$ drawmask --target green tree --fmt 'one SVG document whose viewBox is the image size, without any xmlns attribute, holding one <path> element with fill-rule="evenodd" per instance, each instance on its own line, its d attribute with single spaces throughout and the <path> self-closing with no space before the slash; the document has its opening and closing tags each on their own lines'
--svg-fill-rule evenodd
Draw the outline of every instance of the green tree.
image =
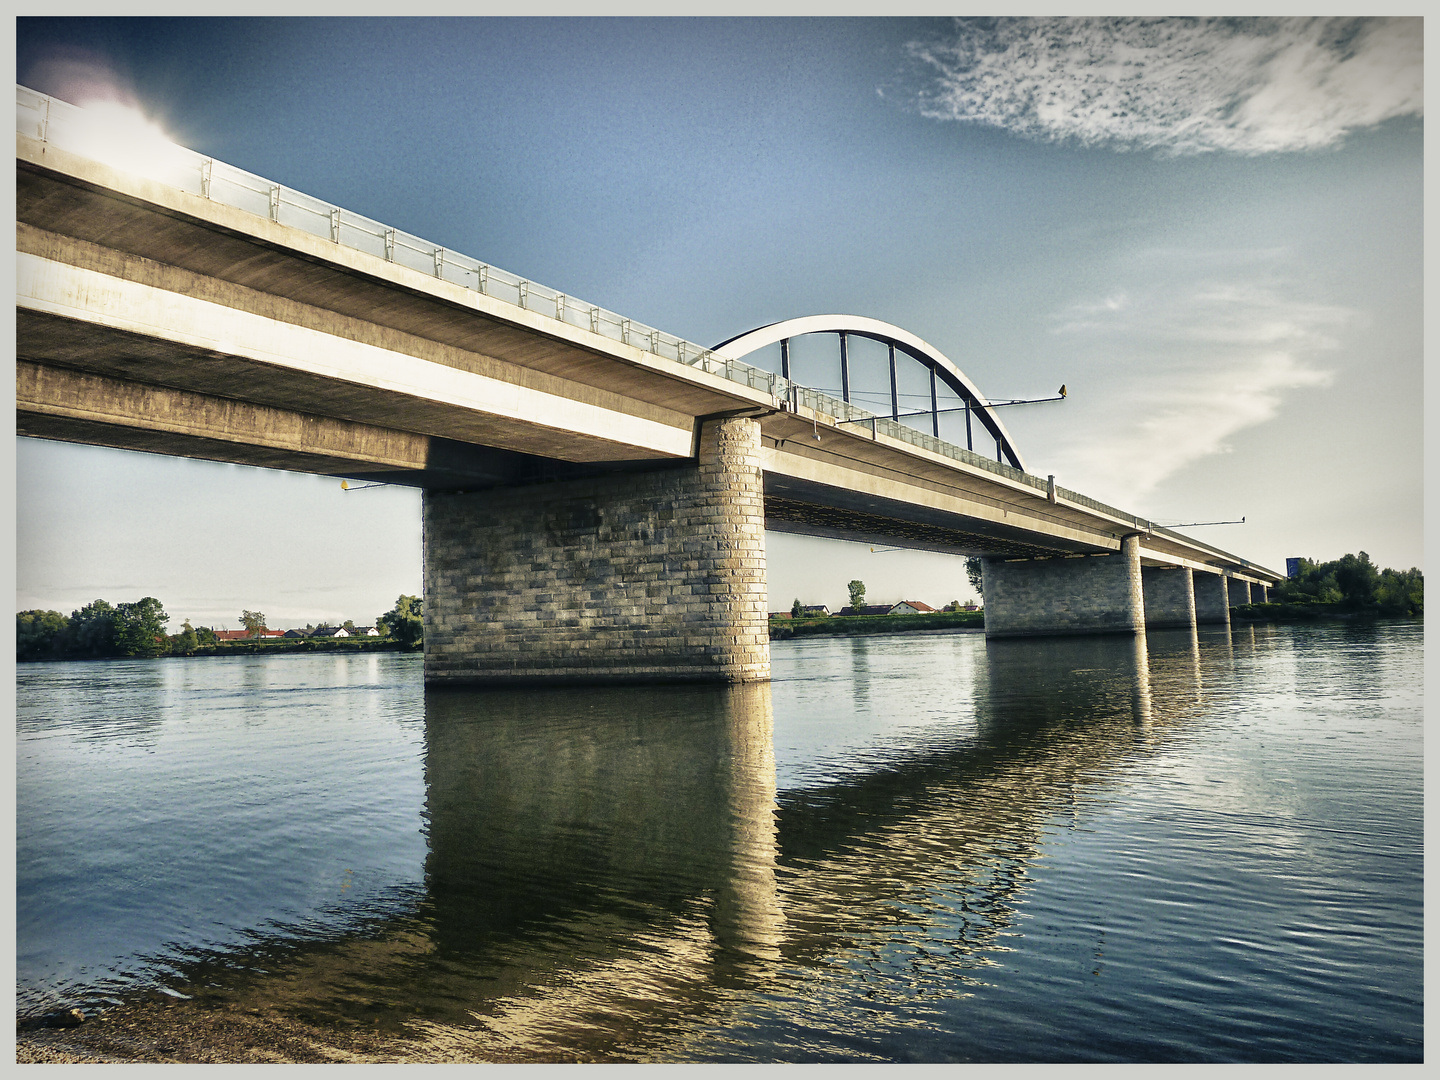
<svg viewBox="0 0 1440 1080">
<path fill-rule="evenodd" d="M 261 632 L 266 626 L 266 617 L 262 612 L 246 610 L 241 613 L 240 620 L 249 634 L 258 640 Z"/>
<path fill-rule="evenodd" d="M 983 561 L 977 557 L 967 557 L 965 561 L 967 577 L 977 596 L 983 597 Z"/>
<path fill-rule="evenodd" d="M 797 619 L 801 617 L 803 613 L 803 607 L 798 597 L 793 602 L 791 610 L 791 614 L 792 618 Z"/>
<path fill-rule="evenodd" d="M 103 599 L 98 599 L 71 613 L 62 643 L 63 651 L 71 655 L 86 656 L 112 656 L 116 654 L 116 643 L 115 608 Z"/>
<path fill-rule="evenodd" d="M 1271 595 L 1275 602 L 1297 604 L 1331 604 L 1353 609 L 1371 608 L 1390 614 L 1423 614 L 1423 575 L 1416 567 L 1406 571 L 1378 570 L 1364 551 L 1357 554 L 1348 554 L 1337 560 L 1320 563 L 1303 558 L 1295 576 L 1279 583 Z"/>
<path fill-rule="evenodd" d="M 56 610 L 35 610 L 17 613 L 16 660 L 32 660 L 61 655 L 69 620 Z"/>
<path fill-rule="evenodd" d="M 1376 597 L 1383 610 L 1416 615 L 1423 615 L 1423 574 L 1417 567 L 1402 571 L 1387 569 L 1382 572 L 1376 592 Z"/>
<path fill-rule="evenodd" d="M 200 646 L 212 646 L 216 644 L 217 638 L 213 627 L 200 627 L 196 629 L 196 635 Z"/>
<path fill-rule="evenodd" d="M 346 619 L 342 625 L 347 632 L 353 633 L 355 629 L 355 626 L 352 620 Z"/>
<path fill-rule="evenodd" d="M 150 596 L 133 603 L 122 603 L 115 608 L 113 619 L 115 650 L 119 655 L 133 657 L 151 657 L 161 655 L 166 651 L 165 627 L 169 617 L 158 599 Z"/>
<path fill-rule="evenodd" d="M 1348 553 L 1334 565 L 1333 573 L 1344 604 L 1348 607 L 1357 608 L 1373 603 L 1380 578 L 1379 570 L 1374 566 L 1366 552 L 1361 551 L 1358 556 Z"/>
<path fill-rule="evenodd" d="M 419 597 L 402 594 L 397 599 L 395 607 L 378 618 L 377 623 L 387 635 L 394 638 L 409 649 L 415 647 L 423 643 L 423 600 Z"/>
<path fill-rule="evenodd" d="M 859 614 L 864 605 L 866 591 L 864 582 L 859 580 L 852 580 L 847 584 L 850 600 L 850 606 L 855 614 Z"/>
<path fill-rule="evenodd" d="M 1299 572 L 1296 577 L 1281 583 L 1276 591 L 1281 602 L 1335 604 L 1343 599 L 1334 574 L 1334 563 L 1321 564 L 1302 558 Z"/>
<path fill-rule="evenodd" d="M 170 649 L 173 654 L 189 656 L 193 655 L 200 645 L 200 636 L 187 618 L 182 624 L 182 631 L 170 638 Z"/>
</svg>

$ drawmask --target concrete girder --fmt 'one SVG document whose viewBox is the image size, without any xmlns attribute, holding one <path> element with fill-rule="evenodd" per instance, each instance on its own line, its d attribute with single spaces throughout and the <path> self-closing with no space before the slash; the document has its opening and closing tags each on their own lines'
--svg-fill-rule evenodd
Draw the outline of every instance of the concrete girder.
<svg viewBox="0 0 1440 1080">
<path fill-rule="evenodd" d="M 224 357 L 248 367 L 293 374 L 351 398 L 367 400 L 378 415 L 412 403 L 453 416 L 451 430 L 426 432 L 455 438 L 483 423 L 487 428 L 486 443 L 532 453 L 543 438 L 547 455 L 565 460 L 610 460 L 620 458 L 684 458 L 691 455 L 692 426 L 674 426 L 593 403 L 585 393 L 572 397 L 440 364 L 390 349 L 89 270 L 20 253 L 16 255 L 17 301 L 20 311 L 67 320 L 114 333 L 162 340 L 201 358 Z"/>
<path fill-rule="evenodd" d="M 163 387 L 152 386 L 19 360 L 16 364 L 17 435 L 297 472 L 380 480 L 391 484 L 435 488 L 475 488 L 585 475 L 586 467 L 436 437 Z M 612 462 L 587 468 L 614 471 L 656 466 L 645 462 Z"/>
</svg>

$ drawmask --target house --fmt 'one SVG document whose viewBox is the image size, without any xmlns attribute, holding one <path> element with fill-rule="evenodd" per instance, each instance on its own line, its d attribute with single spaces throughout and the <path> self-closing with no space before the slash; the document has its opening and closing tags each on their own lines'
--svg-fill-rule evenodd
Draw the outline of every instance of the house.
<svg viewBox="0 0 1440 1080">
<path fill-rule="evenodd" d="M 347 638 L 352 635 L 343 627 L 322 627 L 315 630 L 311 636 L 317 638 Z"/>
<path fill-rule="evenodd" d="M 352 636 L 382 636 L 380 630 L 375 626 L 356 627 L 352 632 Z"/>
<path fill-rule="evenodd" d="M 929 614 L 936 613 L 936 609 L 921 601 L 906 601 L 902 600 L 889 609 L 889 614 Z"/>
<path fill-rule="evenodd" d="M 258 636 L 248 630 L 218 630 L 214 631 L 217 641 L 244 640 L 253 640 Z M 259 638 L 279 638 L 285 636 L 285 632 L 278 630 L 272 630 L 262 627 L 258 633 Z"/>
<path fill-rule="evenodd" d="M 865 605 L 857 611 L 852 606 L 846 606 L 839 611 L 839 616 L 848 616 L 861 615 L 865 616 L 888 615 L 891 611 L 891 605 Z"/>
<path fill-rule="evenodd" d="M 296 628 L 296 629 L 286 630 L 283 636 L 286 638 L 303 638 L 310 635 L 303 629 Z"/>
<path fill-rule="evenodd" d="M 831 613 L 827 605 L 819 605 L 801 606 L 801 618 L 830 617 Z"/>
</svg>

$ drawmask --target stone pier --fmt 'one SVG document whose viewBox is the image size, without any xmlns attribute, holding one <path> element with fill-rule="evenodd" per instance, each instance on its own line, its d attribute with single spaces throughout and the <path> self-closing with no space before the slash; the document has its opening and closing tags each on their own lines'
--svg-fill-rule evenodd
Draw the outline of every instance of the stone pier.
<svg viewBox="0 0 1440 1080">
<path fill-rule="evenodd" d="M 1229 624 L 1230 620 L 1227 579 L 1219 573 L 1198 572 L 1193 573 L 1193 592 L 1197 624 Z"/>
<path fill-rule="evenodd" d="M 985 602 L 985 630 L 987 638 L 1128 632 L 1143 631 L 1145 619 L 1138 535 L 1123 538 L 1121 552 L 1109 555 L 1019 560 L 986 557 L 983 561 L 983 594 Z"/>
<path fill-rule="evenodd" d="M 1227 575 L 1225 579 L 1227 587 L 1228 604 L 1232 607 L 1248 604 L 1250 600 L 1250 588 L 1249 583 Z"/>
<path fill-rule="evenodd" d="M 1194 626 L 1196 617 L 1192 570 L 1184 567 L 1148 567 L 1141 568 L 1144 606 L 1144 622 L 1147 629 L 1189 628 Z"/>
<path fill-rule="evenodd" d="M 763 493 L 758 422 L 733 417 L 703 423 L 696 462 L 664 470 L 467 493 L 424 493 L 425 679 L 432 684 L 467 683 L 707 681 L 736 682 L 769 679 L 769 663 Z"/>
</svg>

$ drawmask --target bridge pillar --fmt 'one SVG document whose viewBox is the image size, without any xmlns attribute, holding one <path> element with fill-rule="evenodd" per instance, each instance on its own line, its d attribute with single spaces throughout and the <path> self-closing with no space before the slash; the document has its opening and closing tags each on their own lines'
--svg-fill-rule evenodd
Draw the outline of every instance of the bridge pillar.
<svg viewBox="0 0 1440 1080">
<path fill-rule="evenodd" d="M 1228 604 L 1232 607 L 1248 604 L 1250 600 L 1250 591 L 1248 583 L 1227 575 L 1225 579 L 1227 587 Z"/>
<path fill-rule="evenodd" d="M 999 557 L 983 559 L 983 595 L 985 603 L 985 629 L 987 638 L 1061 635 L 1142 631 L 1145 622 L 1138 536 L 1124 537 L 1120 553 L 1109 555 L 1008 561 Z"/>
<path fill-rule="evenodd" d="M 1230 620 L 1227 578 L 1220 573 L 1200 572 L 1193 573 L 1193 590 L 1197 624 L 1229 624 Z"/>
<path fill-rule="evenodd" d="M 769 679 L 769 661 L 763 495 L 759 426 L 753 419 L 731 418 L 703 424 L 697 463 L 675 468 L 472 493 L 424 493 L 425 677 L 428 683 L 625 682 L 676 681 L 738 682 Z"/>
<path fill-rule="evenodd" d="M 1146 629 L 1190 628 L 1195 625 L 1195 602 L 1192 571 L 1187 567 L 1155 567 L 1141 567 L 1144 607 L 1144 621 Z"/>
<path fill-rule="evenodd" d="M 1266 584 L 1253 581 L 1250 585 L 1250 603 L 1266 603 L 1268 600 L 1268 588 Z"/>
</svg>

